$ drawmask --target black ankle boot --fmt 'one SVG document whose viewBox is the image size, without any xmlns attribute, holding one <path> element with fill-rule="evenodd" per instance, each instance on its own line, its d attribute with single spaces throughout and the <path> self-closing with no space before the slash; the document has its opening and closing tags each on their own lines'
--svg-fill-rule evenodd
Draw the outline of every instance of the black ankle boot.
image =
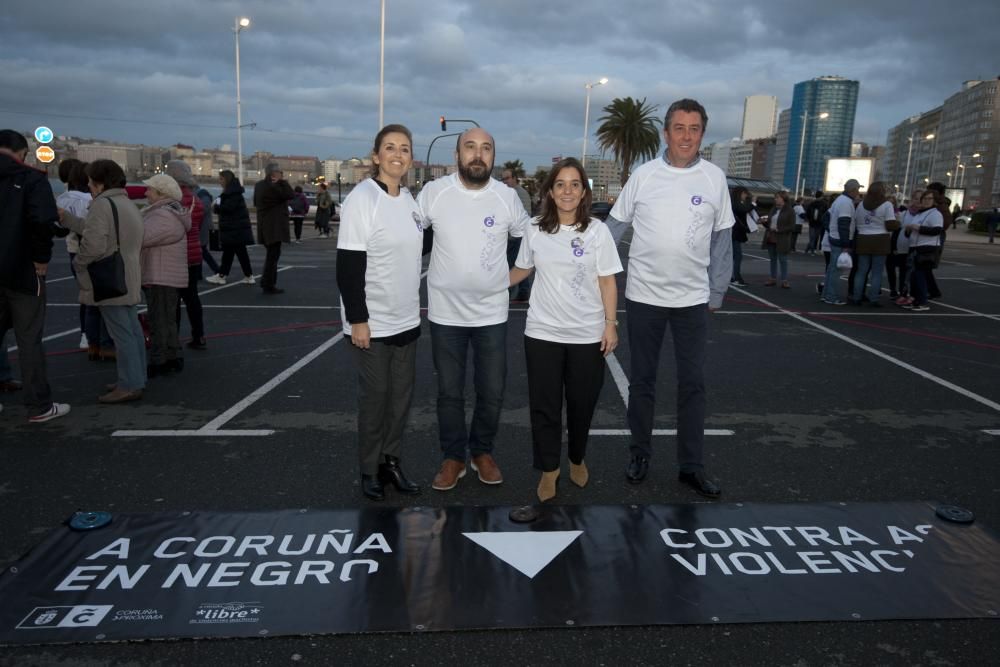
<svg viewBox="0 0 1000 667">
<path fill-rule="evenodd" d="M 377 476 L 361 474 L 361 485 L 363 494 L 371 500 L 381 501 L 385 498 L 383 486 Z"/>
<path fill-rule="evenodd" d="M 400 493 L 407 494 L 416 494 L 420 493 L 420 487 L 407 479 L 399 464 L 399 458 L 387 455 L 385 458 L 385 463 L 379 465 L 378 478 L 384 484 L 392 484 Z"/>
</svg>

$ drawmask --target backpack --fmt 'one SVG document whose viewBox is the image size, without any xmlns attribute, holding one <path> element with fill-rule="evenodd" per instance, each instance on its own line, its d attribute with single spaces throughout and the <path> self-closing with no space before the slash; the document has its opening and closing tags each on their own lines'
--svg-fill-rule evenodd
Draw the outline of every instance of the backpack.
<svg viewBox="0 0 1000 667">
<path fill-rule="evenodd" d="M 290 205 L 293 214 L 304 215 L 307 211 L 308 205 L 308 201 L 302 193 L 296 193 L 296 195 L 293 199 Z"/>
</svg>

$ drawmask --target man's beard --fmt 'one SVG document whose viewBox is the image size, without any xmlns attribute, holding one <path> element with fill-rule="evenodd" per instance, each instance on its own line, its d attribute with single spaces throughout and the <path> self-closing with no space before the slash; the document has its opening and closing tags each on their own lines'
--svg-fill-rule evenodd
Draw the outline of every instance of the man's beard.
<svg viewBox="0 0 1000 667">
<path fill-rule="evenodd" d="M 475 161 L 468 164 L 464 164 L 459 160 L 458 168 L 460 176 L 464 182 L 473 185 L 485 185 L 490 179 L 492 170 L 492 166 L 480 161 Z"/>
</svg>

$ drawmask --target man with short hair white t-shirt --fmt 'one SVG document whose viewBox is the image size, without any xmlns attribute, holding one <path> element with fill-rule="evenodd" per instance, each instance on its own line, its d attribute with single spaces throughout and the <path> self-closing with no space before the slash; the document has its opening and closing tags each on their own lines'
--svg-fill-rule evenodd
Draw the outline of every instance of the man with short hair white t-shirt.
<svg viewBox="0 0 1000 667">
<path fill-rule="evenodd" d="M 827 238 L 831 251 L 830 260 L 827 266 L 821 300 L 825 303 L 832 305 L 843 305 L 847 303 L 839 297 L 839 276 L 838 259 L 843 252 L 849 251 L 851 241 L 855 231 L 855 223 L 854 219 L 855 203 L 860 191 L 860 183 L 854 179 L 849 179 L 845 184 L 844 192 L 835 199 L 828 211 L 829 217 L 829 227 L 827 231 Z"/>
<path fill-rule="evenodd" d="M 509 278 L 506 252 L 508 236 L 522 237 L 529 219 L 514 190 L 490 178 L 495 156 L 493 137 L 479 127 L 460 134 L 456 146 L 457 173 L 428 183 L 417 197 L 426 225 L 434 234 L 428 277 L 428 318 L 430 322 L 433 355 L 438 381 L 437 417 L 444 461 L 431 486 L 438 491 L 451 490 L 466 473 L 466 456 L 471 455 L 471 465 L 483 484 L 500 484 L 503 477 L 492 455 L 502 405 L 506 372 L 506 330 Z M 466 425 L 464 391 L 468 350 L 472 346 L 476 397 L 471 426 Z"/>
<path fill-rule="evenodd" d="M 672 335 L 678 378 L 677 407 L 679 480 L 707 498 L 719 498 L 721 488 L 705 475 L 703 461 L 704 425 L 706 402 L 703 369 L 707 336 L 707 312 L 720 308 L 732 273 L 731 228 L 735 223 L 725 174 L 716 166 L 699 158 L 698 152 L 708 122 L 704 107 L 693 99 L 675 101 L 665 114 L 663 136 L 668 148 L 664 154 L 642 165 L 631 175 L 607 220 L 617 241 L 630 222 L 635 232 L 629 250 L 626 301 L 631 368 L 627 415 L 631 436 L 631 459 L 626 471 L 627 482 L 640 484 L 648 474 L 655 403 L 656 376 L 663 337 L 669 323 Z"/>
</svg>

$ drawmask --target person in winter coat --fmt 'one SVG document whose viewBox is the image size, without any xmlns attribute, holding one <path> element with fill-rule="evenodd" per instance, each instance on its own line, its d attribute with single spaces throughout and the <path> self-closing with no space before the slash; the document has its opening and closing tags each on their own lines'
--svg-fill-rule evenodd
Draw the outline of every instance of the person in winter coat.
<svg viewBox="0 0 1000 667">
<path fill-rule="evenodd" d="M 317 229 L 321 237 L 329 238 L 330 230 L 330 222 L 335 211 L 335 205 L 326 183 L 321 183 L 319 192 L 316 198 L 317 211 L 315 220 Z"/>
<path fill-rule="evenodd" d="M 754 208 L 749 191 L 744 187 L 740 186 L 731 191 L 731 200 L 735 221 L 732 231 L 733 265 L 732 277 L 730 283 L 736 286 L 744 287 L 748 284 L 743 280 L 741 272 L 742 250 L 742 245 L 748 241 L 749 229 L 747 222 L 747 216 Z"/>
<path fill-rule="evenodd" d="M 202 253 L 202 258 L 205 264 L 207 264 L 213 275 L 218 274 L 220 268 L 210 250 L 210 244 L 211 232 L 215 229 L 212 216 L 213 200 L 212 195 L 203 187 L 198 187 L 195 193 L 202 205 L 203 213 L 203 217 L 199 235 Z"/>
<path fill-rule="evenodd" d="M 182 368 L 176 312 L 180 289 L 184 289 L 188 283 L 186 235 L 191 222 L 180 202 L 182 196 L 181 189 L 172 177 L 160 173 L 144 182 L 148 187 L 146 195 L 149 205 L 142 212 L 144 226 L 141 259 L 142 283 L 148 305 L 149 322 L 151 331 L 151 344 L 147 374 L 151 377 Z"/>
<path fill-rule="evenodd" d="M 63 416 L 71 410 L 69 404 L 53 403 L 47 376 L 45 352 L 42 341 L 46 307 L 46 290 L 45 277 L 51 256 L 55 223 L 58 218 L 53 195 L 46 173 L 23 164 L 29 149 L 27 141 L 18 131 L 0 129 L 0 344 L 4 340 L 7 329 L 14 329 L 23 384 L 23 397 L 30 423 L 40 423 Z"/>
<path fill-rule="evenodd" d="M 232 170 L 222 170 L 220 174 L 220 181 L 223 191 L 214 207 L 214 211 L 218 218 L 220 242 L 223 254 L 221 266 L 217 275 L 206 278 L 207 283 L 225 284 L 235 256 L 239 261 L 244 277 L 241 282 L 252 285 L 256 283 L 246 246 L 254 244 L 251 221 L 244 196 L 245 190 Z"/>
<path fill-rule="evenodd" d="M 780 266 L 781 288 L 789 288 L 787 258 L 792 246 L 791 238 L 796 224 L 796 214 L 793 207 L 789 201 L 788 193 L 783 191 L 775 194 L 774 207 L 769 216 L 767 228 L 762 245 L 762 250 L 767 250 L 770 258 L 770 279 L 765 282 L 765 286 L 774 286 L 779 279 L 778 271 Z"/>
<path fill-rule="evenodd" d="M 134 203 L 129 199 L 125 191 L 126 177 L 120 166 L 112 160 L 102 159 L 88 164 L 89 186 L 94 199 L 90 205 L 86 219 L 81 219 L 64 210 L 60 210 L 61 223 L 80 236 L 79 251 L 74 261 L 82 304 L 97 306 L 116 346 L 117 382 L 97 399 L 102 404 L 115 404 L 141 399 L 146 382 L 146 353 L 143 333 L 138 318 L 138 305 L 141 299 L 141 280 L 140 257 L 143 234 L 142 217 Z M 96 302 L 87 266 L 112 255 L 116 250 L 120 252 L 124 265 L 127 294 Z"/>
<path fill-rule="evenodd" d="M 180 300 L 176 310 L 176 317 L 179 327 L 180 319 L 180 301 L 183 301 L 190 324 L 192 337 L 187 347 L 202 350 L 206 349 L 206 343 L 202 304 L 198 292 L 198 283 L 202 278 L 202 254 L 200 233 L 205 211 L 201 201 L 194 193 L 198 186 L 187 163 L 181 160 L 170 160 L 165 167 L 165 172 L 176 180 L 182 191 L 181 205 L 189 212 L 191 223 L 187 236 L 188 284 L 179 293 Z"/>
<path fill-rule="evenodd" d="M 283 178 L 283 173 L 277 163 L 269 163 L 265 168 L 265 178 L 257 182 L 254 189 L 254 202 L 257 213 L 257 241 L 266 248 L 265 264 L 261 281 L 261 285 L 265 294 L 281 294 L 284 290 L 277 288 L 277 270 L 281 252 L 281 243 L 290 241 L 288 202 L 294 197 L 294 192 L 289 184 Z"/>
<path fill-rule="evenodd" d="M 309 201 L 305 195 L 301 186 L 294 187 L 294 196 L 290 203 L 291 212 L 290 215 L 294 228 L 295 238 L 294 243 L 300 244 L 303 224 L 304 219 L 307 214 L 310 207 Z"/>
</svg>

